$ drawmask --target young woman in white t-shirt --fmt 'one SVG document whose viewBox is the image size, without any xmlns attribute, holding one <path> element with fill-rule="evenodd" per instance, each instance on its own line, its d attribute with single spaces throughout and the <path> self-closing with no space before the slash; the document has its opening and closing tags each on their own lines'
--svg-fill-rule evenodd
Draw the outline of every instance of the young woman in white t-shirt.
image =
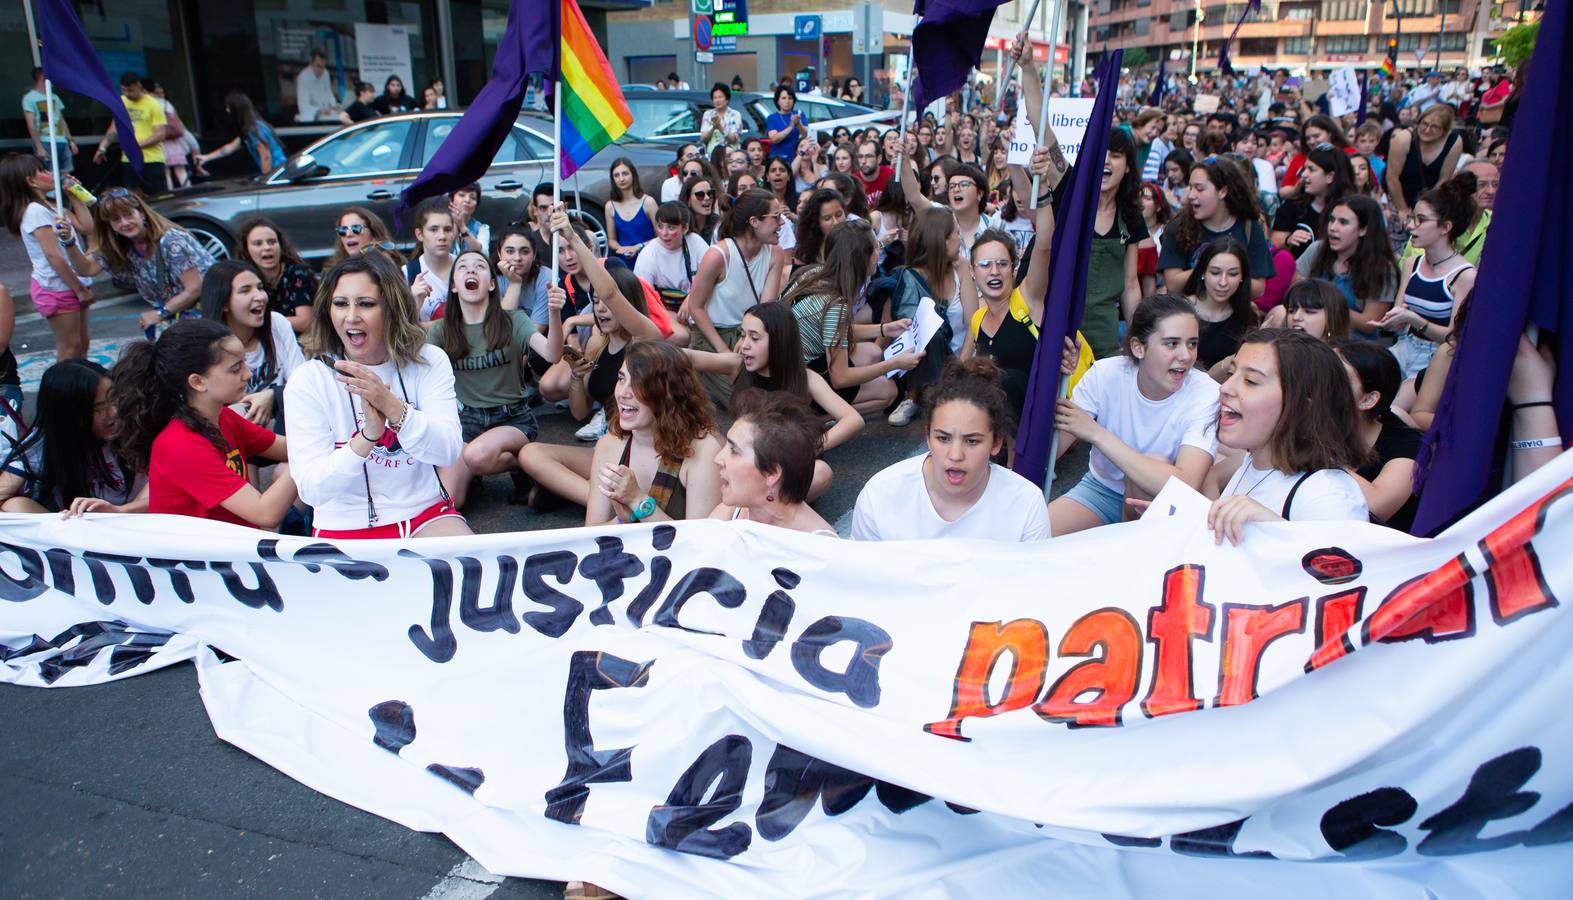
<svg viewBox="0 0 1573 900">
<path fill-rule="evenodd" d="M 1214 429 L 1218 406 L 1218 384 L 1196 368 L 1200 321 L 1192 303 L 1180 297 L 1161 293 L 1145 299 L 1136 307 L 1120 356 L 1098 360 L 1077 384 L 1071 398 L 1058 401 L 1055 424 L 1061 432 L 1060 455 L 1080 440 L 1092 444 L 1089 471 L 1075 487 L 1049 504 L 1048 512 L 1056 536 L 1121 521 L 1127 495 L 1143 499 L 1155 496 L 1172 475 L 1198 489 L 1213 463 L 1217 442 Z"/>
<path fill-rule="evenodd" d="M 1208 524 L 1220 544 L 1225 537 L 1239 545 L 1247 523 L 1318 520 L 1370 520 L 1364 492 L 1349 471 L 1368 456 L 1358 433 L 1358 414 L 1342 362 L 1331 346 L 1303 332 L 1264 328 L 1246 337 L 1232 364 L 1230 378 L 1221 386 L 1217 438 L 1221 445 L 1245 453 L 1225 457 L 1209 472 L 1204 492 L 1217 497 L 1208 514 Z"/>
<path fill-rule="evenodd" d="M 859 495 L 850 532 L 854 540 L 917 540 L 952 537 L 1020 542 L 1048 538 L 1049 524 L 1039 487 L 990 460 L 1003 449 L 1009 412 L 1004 391 L 998 386 L 999 367 L 988 356 L 950 363 L 940 381 L 924 394 L 928 453 L 893 464 L 870 479 Z"/>
<path fill-rule="evenodd" d="M 21 237 L 31 263 L 31 295 L 36 309 L 48 322 L 55 339 L 57 360 L 84 357 L 89 345 L 87 308 L 96 300 L 89 283 L 76 273 L 67 252 L 74 246 L 83 251 L 78 233 L 87 234 L 92 226 L 91 215 L 81 201 L 67 192 L 66 218 L 57 219 L 47 193 L 57 188 L 50 172 L 34 155 L 10 154 L 0 161 L 0 210 L 7 228 Z"/>
<path fill-rule="evenodd" d="M 217 321 L 229 328 L 244 348 L 246 366 L 250 372 L 245 391 L 235 411 L 252 422 L 284 435 L 280 397 L 288 378 L 305 360 L 289 318 L 269 310 L 269 299 L 257 267 L 246 261 L 227 259 L 215 263 L 203 277 L 200 307 L 203 318 Z"/>
</svg>

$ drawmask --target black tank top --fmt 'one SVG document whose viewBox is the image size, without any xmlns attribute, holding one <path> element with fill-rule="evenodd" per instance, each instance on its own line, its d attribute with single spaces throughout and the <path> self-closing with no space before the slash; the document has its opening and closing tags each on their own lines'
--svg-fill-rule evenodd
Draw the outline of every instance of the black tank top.
<svg viewBox="0 0 1573 900">
<path fill-rule="evenodd" d="M 622 349 L 614 352 L 607 346 L 597 359 L 595 367 L 589 376 L 586 385 L 590 398 L 604 407 L 610 407 L 618 375 L 628 345 L 625 343 Z"/>
<path fill-rule="evenodd" d="M 1209 369 L 1218 362 L 1237 352 L 1242 341 L 1244 329 L 1239 327 L 1234 315 L 1219 321 L 1202 321 L 1197 350 L 1198 368 L 1204 370 Z"/>
<path fill-rule="evenodd" d="M 1400 183 L 1406 204 L 1413 207 L 1422 192 L 1433 187 L 1441 181 L 1441 166 L 1459 137 L 1458 132 L 1454 131 L 1449 134 L 1441 150 L 1430 163 L 1423 163 L 1421 159 L 1421 146 L 1417 135 L 1412 139 L 1409 153 L 1406 157 L 1405 165 L 1400 175 Z"/>
<path fill-rule="evenodd" d="M 1026 325 L 1007 312 L 995 334 L 990 336 L 981 323 L 974 343 L 977 352 L 989 355 L 1004 369 L 1030 372 L 1034 360 L 1037 340 Z"/>
</svg>

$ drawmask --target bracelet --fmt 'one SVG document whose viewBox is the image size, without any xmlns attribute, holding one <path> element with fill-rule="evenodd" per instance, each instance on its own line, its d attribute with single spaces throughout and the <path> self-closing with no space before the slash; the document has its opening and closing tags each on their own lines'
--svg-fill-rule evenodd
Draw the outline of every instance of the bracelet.
<svg viewBox="0 0 1573 900">
<path fill-rule="evenodd" d="M 1510 404 L 1509 409 L 1513 411 L 1526 408 L 1539 407 L 1552 407 L 1555 405 L 1554 401 L 1548 400 L 1543 400 L 1514 404 Z"/>
<path fill-rule="evenodd" d="M 373 438 L 366 434 L 363 427 L 357 431 L 360 437 L 361 437 L 374 446 L 378 444 L 382 436 L 381 434 L 377 438 Z"/>
<path fill-rule="evenodd" d="M 411 409 L 411 405 L 407 402 L 405 402 L 402 409 L 400 418 L 396 423 L 392 423 L 390 426 L 395 433 L 398 434 L 407 422 Z"/>
<path fill-rule="evenodd" d="M 882 321 L 879 325 L 879 336 L 882 338 L 886 337 L 886 334 L 884 330 L 884 323 Z"/>
<path fill-rule="evenodd" d="M 1554 437 L 1524 440 L 1510 441 L 1508 446 L 1512 450 L 1526 450 L 1539 449 L 1545 447 L 1561 447 L 1561 441 L 1559 437 Z"/>
</svg>

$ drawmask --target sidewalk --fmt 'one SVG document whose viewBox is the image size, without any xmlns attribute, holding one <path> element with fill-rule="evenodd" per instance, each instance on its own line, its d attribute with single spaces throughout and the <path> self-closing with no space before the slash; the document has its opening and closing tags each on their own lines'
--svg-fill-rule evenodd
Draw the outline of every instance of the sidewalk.
<svg viewBox="0 0 1573 900">
<path fill-rule="evenodd" d="M 21 238 L 6 231 L 0 239 L 0 281 L 9 291 L 12 297 L 18 323 L 31 321 L 30 317 L 37 315 L 30 293 L 31 265 Z M 99 303 L 117 297 L 126 293 L 113 285 L 107 276 L 95 279 L 93 283 Z"/>
</svg>

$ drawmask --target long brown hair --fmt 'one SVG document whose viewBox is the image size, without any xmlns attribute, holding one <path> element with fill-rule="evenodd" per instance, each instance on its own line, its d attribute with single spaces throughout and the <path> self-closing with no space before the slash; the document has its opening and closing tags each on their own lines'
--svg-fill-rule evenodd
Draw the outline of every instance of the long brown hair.
<svg viewBox="0 0 1573 900">
<path fill-rule="evenodd" d="M 799 300 L 814 296 L 827 295 L 831 298 L 826 307 L 839 304 L 845 307 L 838 332 L 830 346 L 837 347 L 850 344 L 851 307 L 868 281 L 870 260 L 876 244 L 871 227 L 866 220 L 847 220 L 831 230 L 825 245 L 823 265 L 810 269 L 784 302 L 792 306 Z"/>
<path fill-rule="evenodd" d="M 3 218 L 6 226 L 12 233 L 20 235 L 21 222 L 29 204 L 36 202 L 48 205 L 42 194 L 26 182 L 44 167 L 42 163 L 36 156 L 19 153 L 9 153 L 0 159 L 0 214 Z"/>
<path fill-rule="evenodd" d="M 477 255 L 486 261 L 486 255 L 481 251 L 472 249 L 459 253 L 450 272 L 447 301 L 443 312 L 443 349 L 450 360 L 456 362 L 471 353 L 458 292 L 458 260 L 466 255 Z M 509 315 L 501 308 L 498 293 L 498 284 L 495 269 L 491 269 L 491 285 L 486 298 L 482 328 L 488 353 L 506 346 L 512 341 L 513 330 Z"/>
<path fill-rule="evenodd" d="M 425 364 L 420 354 L 427 334 L 418 321 L 418 305 L 395 263 L 383 253 L 369 252 L 346 258 L 335 264 L 324 273 L 313 302 L 313 320 L 300 341 L 308 358 L 317 359 L 328 353 L 345 356 L 346 350 L 331 320 L 332 301 L 340 279 L 347 274 L 366 274 L 376 283 L 384 304 L 385 338 L 390 356 L 396 364 Z"/>
<path fill-rule="evenodd" d="M 335 226 L 341 224 L 346 216 L 351 215 L 359 217 L 366 224 L 366 233 L 372 238 L 369 242 L 372 246 L 391 242 L 391 235 L 382 219 L 375 213 L 365 207 L 357 206 L 343 207 L 335 221 Z M 330 268 L 349 256 L 344 249 L 342 239 L 336 236 L 334 253 L 325 265 L 325 269 Z"/>
<path fill-rule="evenodd" d="M 770 379 L 777 387 L 778 391 L 809 399 L 807 372 L 802 356 L 800 330 L 789 304 L 767 301 L 755 305 L 744 312 L 744 318 L 752 317 L 760 322 L 768 341 L 767 364 Z M 759 376 L 741 366 L 733 385 L 733 397 L 738 396 L 738 391 L 759 386 Z M 732 411 L 735 418 L 739 414 L 735 406 Z"/>
<path fill-rule="evenodd" d="M 265 227 L 273 230 L 279 243 L 280 279 L 285 268 L 291 265 L 306 266 L 305 262 L 283 229 L 275 222 L 267 217 L 258 215 L 246 219 L 240 226 L 237 251 L 238 255 L 255 266 L 261 275 L 260 265 L 250 257 L 248 246 L 249 236 L 252 231 Z"/>
<path fill-rule="evenodd" d="M 943 292 L 948 286 L 954 270 L 954 261 L 947 249 L 948 238 L 957 230 L 954 214 L 947 208 L 932 207 L 917 213 L 910 228 L 907 243 L 907 266 L 923 276 L 932 292 L 936 293 Z"/>
<path fill-rule="evenodd" d="M 1276 469 L 1287 474 L 1356 468 L 1367 460 L 1368 453 L 1358 432 L 1358 417 L 1348 377 L 1340 358 L 1330 345 L 1303 332 L 1286 329 L 1260 329 L 1246 336 L 1241 344 L 1263 344 L 1271 346 L 1276 358 L 1282 401 L 1280 414 L 1267 442 Z"/>
<path fill-rule="evenodd" d="M 1233 160 L 1221 159 L 1198 162 L 1193 165 L 1189 174 L 1202 170 L 1215 188 L 1224 194 L 1222 201 L 1225 207 L 1248 232 L 1261 217 L 1259 205 L 1242 169 Z M 1203 239 L 1203 223 L 1196 218 L 1192 205 L 1187 203 L 1182 205 L 1181 213 L 1165 228 L 1165 240 L 1174 240 L 1177 247 L 1188 255 L 1197 249 Z"/>
<path fill-rule="evenodd" d="M 1390 291 L 1395 291 L 1399 281 L 1399 267 L 1384 224 L 1384 215 L 1378 202 L 1363 194 L 1354 194 L 1343 197 L 1328 207 L 1328 218 L 1338 206 L 1349 209 L 1365 233 L 1358 237 L 1355 249 L 1347 261 L 1350 287 L 1361 304 L 1380 299 Z M 1334 266 L 1338 255 L 1325 245 L 1308 273 L 1311 278 L 1333 281 L 1336 276 Z"/>
<path fill-rule="evenodd" d="M 165 234 L 181 228 L 151 209 L 137 193 L 126 191 L 106 191 L 94 208 L 94 249 L 103 256 L 112 272 L 123 273 L 131 271 L 130 240 L 116 233 L 109 224 L 112 219 L 129 209 L 138 210 L 144 218 L 149 241 L 156 254 Z"/>
<path fill-rule="evenodd" d="M 664 459 L 679 460 L 690 456 L 693 442 L 718 431 L 711 414 L 710 401 L 691 363 L 683 351 L 662 340 L 635 339 L 626 348 L 623 367 L 627 370 L 631 387 L 640 402 L 651 410 L 653 417 L 653 442 L 658 456 Z M 628 437 L 617 416 L 608 416 L 608 431 L 618 438 Z"/>
</svg>

